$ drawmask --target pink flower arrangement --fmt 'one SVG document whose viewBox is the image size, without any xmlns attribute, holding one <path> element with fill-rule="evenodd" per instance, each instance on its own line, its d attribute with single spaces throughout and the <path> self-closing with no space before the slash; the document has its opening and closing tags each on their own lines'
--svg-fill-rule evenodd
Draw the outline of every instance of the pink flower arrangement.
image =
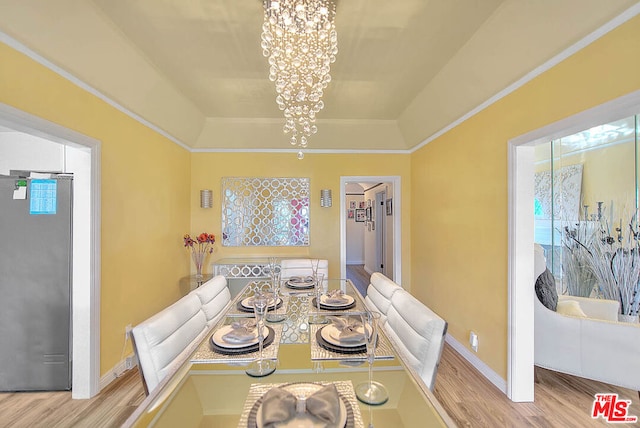
<svg viewBox="0 0 640 428">
<path fill-rule="evenodd" d="M 196 275 L 202 277 L 202 269 L 204 261 L 206 255 L 212 253 L 214 250 L 213 244 L 215 244 L 215 235 L 206 233 L 201 233 L 194 239 L 188 234 L 184 234 L 184 246 L 190 249 L 192 258 L 196 267 Z"/>
</svg>

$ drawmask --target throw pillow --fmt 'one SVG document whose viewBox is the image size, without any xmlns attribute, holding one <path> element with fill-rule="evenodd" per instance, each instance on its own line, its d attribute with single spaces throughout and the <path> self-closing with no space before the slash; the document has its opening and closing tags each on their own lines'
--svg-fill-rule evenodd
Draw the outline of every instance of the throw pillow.
<svg viewBox="0 0 640 428">
<path fill-rule="evenodd" d="M 558 303 L 558 296 L 553 275 L 548 268 L 537 278 L 535 285 L 535 292 L 540 302 L 549 309 L 555 311 Z"/>
<path fill-rule="evenodd" d="M 582 310 L 578 301 L 570 300 L 563 300 L 558 302 L 557 307 L 557 312 L 560 314 L 573 316 L 578 317 L 588 317 Z"/>
</svg>

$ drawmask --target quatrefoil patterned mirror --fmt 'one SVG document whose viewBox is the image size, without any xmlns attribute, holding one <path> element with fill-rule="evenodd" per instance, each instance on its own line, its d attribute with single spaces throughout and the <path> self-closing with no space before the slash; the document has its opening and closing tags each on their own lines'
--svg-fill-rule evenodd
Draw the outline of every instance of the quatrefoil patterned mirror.
<svg viewBox="0 0 640 428">
<path fill-rule="evenodd" d="M 222 245 L 231 247 L 252 246 L 309 246 L 309 178 L 267 178 L 245 177 L 224 177 L 222 181 Z"/>
</svg>

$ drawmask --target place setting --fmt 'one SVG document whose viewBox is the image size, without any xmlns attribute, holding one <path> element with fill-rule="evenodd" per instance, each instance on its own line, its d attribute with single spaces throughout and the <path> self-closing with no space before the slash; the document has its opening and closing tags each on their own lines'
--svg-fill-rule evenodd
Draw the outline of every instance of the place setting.
<svg viewBox="0 0 640 428">
<path fill-rule="evenodd" d="M 351 309 L 356 306 L 356 301 L 354 297 L 347 294 L 340 290 L 331 290 L 324 293 L 320 293 L 312 299 L 312 305 L 316 308 L 327 310 L 336 311 Z"/>
<path fill-rule="evenodd" d="M 339 381 L 335 382 L 300 382 L 277 384 L 255 384 L 251 385 L 245 404 L 239 427 L 256 428 L 278 427 L 305 428 L 325 427 L 334 428 L 360 428 L 364 426 L 352 383 L 348 381 Z"/>
<path fill-rule="evenodd" d="M 216 330 L 210 339 L 210 345 L 213 350 L 224 355 L 234 355 L 251 353 L 259 350 L 259 346 L 260 336 L 254 319 L 246 319 L 236 320 L 229 324 L 223 326 Z M 269 346 L 273 341 L 275 337 L 275 333 L 274 329 L 268 326 L 263 326 L 262 331 L 263 343 L 263 347 Z"/>
<path fill-rule="evenodd" d="M 297 290 L 307 290 L 312 289 L 316 286 L 316 282 L 312 276 L 292 276 L 285 281 L 285 286 L 290 289 Z"/>
<path fill-rule="evenodd" d="M 347 315 L 343 316 L 326 316 L 327 324 L 323 325 L 317 324 L 311 326 L 312 338 L 311 355 L 311 360 L 363 360 L 367 358 L 367 339 L 372 333 L 378 339 L 379 335 L 376 331 L 372 332 L 370 324 L 363 324 L 361 315 Z M 376 344 L 371 351 L 375 353 L 375 359 L 394 359 L 390 343 L 385 339 L 387 338 L 376 340 Z"/>
<path fill-rule="evenodd" d="M 246 297 L 240 300 L 236 303 L 236 307 L 239 311 L 249 313 L 254 313 L 254 305 L 255 295 Z M 281 297 L 274 297 L 274 295 L 269 296 L 268 311 L 272 312 L 282 308 L 284 302 Z"/>
<path fill-rule="evenodd" d="M 256 292 L 252 303 L 255 318 L 247 318 L 229 317 L 216 327 L 208 342 L 203 343 L 193 356 L 192 363 L 227 362 L 231 361 L 240 362 L 250 361 L 246 371 L 248 375 L 255 377 L 265 376 L 275 371 L 279 345 L 282 333 L 282 325 L 267 326 L 265 322 L 269 306 L 272 302 L 273 298 L 270 293 L 262 293 Z"/>
</svg>

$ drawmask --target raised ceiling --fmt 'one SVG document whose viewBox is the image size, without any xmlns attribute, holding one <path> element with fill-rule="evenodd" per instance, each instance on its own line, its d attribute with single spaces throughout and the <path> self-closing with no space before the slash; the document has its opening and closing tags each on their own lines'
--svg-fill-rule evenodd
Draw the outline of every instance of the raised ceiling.
<svg viewBox="0 0 640 428">
<path fill-rule="evenodd" d="M 629 0 L 606 2 L 599 0 L 343 0 L 338 2 L 336 24 L 340 51 L 331 72 L 333 79 L 325 94 L 325 109 L 319 114 L 318 133 L 310 139 L 310 149 L 409 150 L 637 3 Z M 16 41 L 160 129 L 184 145 L 196 149 L 289 149 L 288 138 L 281 133 L 282 117 L 276 105 L 273 85 L 267 78 L 267 62 L 260 47 L 262 8 L 261 0 L 26 0 L 0 1 L 0 30 Z"/>
</svg>

